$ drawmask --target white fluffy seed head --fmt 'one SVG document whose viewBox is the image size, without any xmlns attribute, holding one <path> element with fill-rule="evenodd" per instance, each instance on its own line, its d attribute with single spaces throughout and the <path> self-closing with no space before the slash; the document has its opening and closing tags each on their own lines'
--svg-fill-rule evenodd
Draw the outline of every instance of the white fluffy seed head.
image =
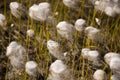
<svg viewBox="0 0 120 80">
<path fill-rule="evenodd" d="M 89 33 L 87 34 L 91 33 L 92 34 L 93 33 L 94 34 L 99 32 L 100 30 L 91 26 L 88 26 L 87 28 L 86 26 L 85 33 Z"/>
<path fill-rule="evenodd" d="M 23 46 L 18 44 L 18 43 L 14 41 L 12 42 L 11 42 L 7 48 L 7 50 L 6 54 L 8 57 L 13 56 L 21 58 L 24 58 L 22 57 L 26 55 L 26 51 L 24 47 Z"/>
<path fill-rule="evenodd" d="M 19 3 L 17 2 L 11 2 L 10 5 L 10 9 L 15 9 L 19 8 Z"/>
<path fill-rule="evenodd" d="M 100 3 L 100 1 L 95 1 L 95 5 L 99 5 Z"/>
<path fill-rule="evenodd" d="M 105 71 L 99 69 L 95 71 L 93 77 L 95 80 L 106 80 L 106 75 Z"/>
<path fill-rule="evenodd" d="M 14 27 L 14 26 L 13 22 L 10 26 L 13 27 Z"/>
<path fill-rule="evenodd" d="M 63 54 L 65 58 L 67 56 L 68 52 L 65 52 Z"/>
<path fill-rule="evenodd" d="M 23 70 L 24 69 L 25 61 L 24 59 L 17 56 L 10 56 L 9 59 L 10 59 L 10 63 L 13 67 L 15 69 L 19 70 Z"/>
<path fill-rule="evenodd" d="M 25 64 L 26 58 L 27 57 L 25 48 L 17 43 L 18 42 L 12 41 L 7 48 L 6 55 L 10 60 L 11 65 L 16 69 L 21 69 L 19 68 L 23 69 Z"/>
<path fill-rule="evenodd" d="M 39 4 L 40 9 L 43 13 L 45 17 L 46 15 L 46 20 L 47 18 L 47 17 L 51 15 L 51 11 L 50 4 L 46 2 L 43 2 Z"/>
<path fill-rule="evenodd" d="M 38 70 L 38 66 L 36 62 L 34 61 L 28 61 L 27 63 L 26 61 L 25 69 L 26 73 L 30 75 L 31 76 L 36 76 L 36 74 Z"/>
<path fill-rule="evenodd" d="M 88 38 L 92 40 L 93 41 L 98 42 L 102 42 L 103 40 L 103 38 L 100 32 L 100 30 L 91 26 L 89 26 L 85 28 L 85 32 Z"/>
<path fill-rule="evenodd" d="M 44 9 L 48 9 L 49 11 L 50 7 L 50 4 L 47 2 L 43 2 L 38 5 Z"/>
<path fill-rule="evenodd" d="M 113 57 L 110 62 L 110 69 L 114 72 L 120 74 L 120 63 L 119 65 L 120 61 L 120 57 Z"/>
<path fill-rule="evenodd" d="M 13 41 L 8 45 L 15 48 L 18 44 L 16 41 Z"/>
<path fill-rule="evenodd" d="M 16 17 L 16 18 L 20 18 L 23 14 L 25 14 L 23 11 L 22 5 L 20 3 L 16 2 L 11 2 L 9 6 L 10 6 L 10 8 L 12 15 Z"/>
<path fill-rule="evenodd" d="M 79 5 L 80 1 L 78 0 L 63 0 L 64 5 L 70 8 L 78 9 L 79 7 Z"/>
<path fill-rule="evenodd" d="M 37 20 L 37 21 L 41 20 L 39 18 L 39 13 L 38 15 L 39 10 L 39 6 L 35 4 L 29 8 L 29 16 L 33 19 Z"/>
<path fill-rule="evenodd" d="M 97 18 L 95 18 L 96 23 L 99 25 L 101 24 L 101 21 Z"/>
<path fill-rule="evenodd" d="M 95 6 L 94 6 L 96 10 L 100 11 L 104 11 L 105 7 L 107 6 L 105 1 L 95 1 Z"/>
<path fill-rule="evenodd" d="M 31 30 L 27 30 L 27 34 L 29 37 L 33 37 L 35 33 L 34 34 L 34 30 L 30 29 Z"/>
<path fill-rule="evenodd" d="M 113 7 L 109 7 L 109 6 L 105 8 L 105 11 L 106 15 L 113 17 L 116 15 L 115 10 L 114 12 Z"/>
<path fill-rule="evenodd" d="M 67 39 L 67 40 L 71 40 L 72 42 L 73 38 L 74 30 L 75 30 L 72 24 L 69 23 L 65 21 L 62 21 L 58 23 L 56 27 L 57 29 L 58 34 Z"/>
<path fill-rule="evenodd" d="M 90 50 L 92 51 L 88 51 L 88 60 L 93 61 L 94 61 L 98 60 L 100 56 L 99 52 L 95 50 Z"/>
<path fill-rule="evenodd" d="M 114 74 L 111 76 L 111 80 L 119 80 L 120 79 L 120 75 L 118 74 Z"/>
<path fill-rule="evenodd" d="M 52 40 L 48 40 L 47 42 L 47 46 L 49 50 L 50 49 L 54 50 L 54 48 L 59 48 L 59 44 L 56 42 Z"/>
<path fill-rule="evenodd" d="M 81 52 L 82 56 L 86 59 L 88 59 L 88 52 L 91 50 L 88 48 L 83 48 Z"/>
<path fill-rule="evenodd" d="M 61 73 L 67 69 L 67 67 L 61 60 L 57 60 L 51 64 L 50 68 L 50 72 L 57 73 L 55 74 L 60 74 Z"/>
<path fill-rule="evenodd" d="M 120 57 L 120 55 L 116 53 L 112 52 L 108 52 L 110 53 L 107 53 L 104 57 L 105 62 L 109 65 L 111 61 L 112 58 L 115 57 Z"/>
<path fill-rule="evenodd" d="M 68 66 L 64 64 L 62 60 L 57 60 L 50 65 L 50 70 L 49 68 L 50 73 L 47 79 L 48 80 L 57 80 L 55 79 L 60 80 L 75 80 L 73 75 L 71 75 L 71 70 L 66 67 Z"/>
<path fill-rule="evenodd" d="M 6 56 L 9 56 L 13 54 L 14 56 L 14 51 L 17 51 L 15 49 L 18 45 L 19 44 L 15 41 L 12 41 L 7 48 L 6 52 Z"/>
<path fill-rule="evenodd" d="M 105 14 L 112 17 L 116 16 L 116 14 L 120 14 L 120 8 L 118 0 L 98 0 L 100 1 L 95 1 L 95 6 L 96 10 L 97 10 L 105 12 Z"/>
<path fill-rule="evenodd" d="M 5 21 L 6 19 L 4 15 L 2 14 L 0 14 L 0 26 L 4 27 L 3 26 L 5 25 Z"/>
<path fill-rule="evenodd" d="M 118 14 L 120 14 L 120 6 L 119 5 L 115 5 L 113 8 L 114 11 Z"/>
<path fill-rule="evenodd" d="M 59 14 L 59 12 L 57 10 L 55 13 L 55 16 L 58 16 Z"/>
<path fill-rule="evenodd" d="M 66 69 L 66 70 L 58 74 L 58 73 L 51 72 L 48 77 L 47 80 L 77 80 L 73 78 L 75 77 L 72 75 L 71 74 L 71 70 Z"/>
<path fill-rule="evenodd" d="M 85 29 L 86 21 L 83 19 L 79 19 L 75 22 L 75 26 L 76 30 L 80 32 L 84 30 Z"/>
<path fill-rule="evenodd" d="M 51 13 L 50 4 L 46 2 L 43 2 L 38 5 L 35 4 L 29 8 L 29 16 L 33 19 L 39 21 L 46 21 L 48 17 L 48 16 L 52 15 L 49 13 Z"/>
<path fill-rule="evenodd" d="M 57 42 L 52 40 L 48 40 L 47 43 L 47 47 L 49 51 L 54 57 L 58 58 L 62 58 L 63 54 L 61 54 L 60 46 Z"/>
</svg>

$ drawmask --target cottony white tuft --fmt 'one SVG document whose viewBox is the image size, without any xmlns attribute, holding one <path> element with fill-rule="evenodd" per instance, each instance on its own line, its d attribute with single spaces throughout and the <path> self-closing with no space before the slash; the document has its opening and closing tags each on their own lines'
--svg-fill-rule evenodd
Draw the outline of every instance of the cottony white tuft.
<svg viewBox="0 0 120 80">
<path fill-rule="evenodd" d="M 12 41 L 7 48 L 6 56 L 10 56 L 15 54 L 16 50 L 16 48 L 18 45 L 19 44 L 15 41 Z"/>
<path fill-rule="evenodd" d="M 106 80 L 106 75 L 105 71 L 99 69 L 95 71 L 93 77 L 95 80 Z"/>
<path fill-rule="evenodd" d="M 12 15 L 16 17 L 17 18 L 19 18 L 25 15 L 26 13 L 25 7 L 21 4 L 17 2 L 11 2 L 9 6 L 10 6 L 10 8 Z"/>
<path fill-rule="evenodd" d="M 100 11 L 104 11 L 106 6 L 107 6 L 106 2 L 104 1 L 95 1 L 95 5 L 94 6 L 96 10 Z"/>
<path fill-rule="evenodd" d="M 61 50 L 60 49 L 60 45 L 56 42 L 52 40 L 48 40 L 47 43 L 47 47 L 50 53 L 55 57 L 59 59 L 63 58 L 63 55 Z"/>
<path fill-rule="evenodd" d="M 99 26 L 101 23 L 100 19 L 96 18 L 95 19 L 96 22 Z"/>
<path fill-rule="evenodd" d="M 37 77 L 37 76 L 39 73 L 39 71 L 37 63 L 34 61 L 28 61 L 27 63 L 26 61 L 25 69 L 26 73 L 31 76 L 36 77 Z"/>
<path fill-rule="evenodd" d="M 83 48 L 81 52 L 82 56 L 86 59 L 88 59 L 88 52 L 91 50 L 88 48 Z"/>
<path fill-rule="evenodd" d="M 85 32 L 88 38 L 92 40 L 93 41 L 98 42 L 102 42 L 103 40 L 102 33 L 101 35 L 100 30 L 91 26 L 89 26 L 85 28 Z"/>
<path fill-rule="evenodd" d="M 67 66 L 60 60 L 56 60 L 55 62 L 51 64 L 50 69 L 51 72 L 56 73 L 58 74 L 63 72 L 63 71 L 67 69 Z"/>
<path fill-rule="evenodd" d="M 97 61 L 99 59 L 100 55 L 100 53 L 96 50 L 91 50 L 89 51 L 88 52 L 88 60 L 93 61 Z"/>
<path fill-rule="evenodd" d="M 75 23 L 75 27 L 77 31 L 81 32 L 85 29 L 86 21 L 83 19 L 78 19 Z"/>
<path fill-rule="evenodd" d="M 108 52 L 110 53 L 107 53 L 104 57 L 105 62 L 109 65 L 113 57 L 120 57 L 120 55 L 116 53 L 112 52 Z"/>
<path fill-rule="evenodd" d="M 120 75 L 118 74 L 114 74 L 111 76 L 111 80 L 120 80 Z"/>
<path fill-rule="evenodd" d="M 62 21 L 58 23 L 56 27 L 57 27 L 57 31 L 59 35 L 60 35 L 68 40 L 73 41 L 73 36 L 75 29 L 73 25 L 65 21 Z"/>
<path fill-rule="evenodd" d="M 78 9 L 80 6 L 80 0 L 63 0 L 64 5 L 70 8 Z"/>
<path fill-rule="evenodd" d="M 120 8 L 119 4 L 120 2 L 117 0 L 98 0 L 100 1 L 95 1 L 95 5 L 94 5 L 96 10 L 100 11 L 105 12 L 106 15 L 113 17 L 117 15 L 118 14 L 120 14 Z"/>
<path fill-rule="evenodd" d="M 70 70 L 66 67 L 68 66 L 64 64 L 63 61 L 59 60 L 57 60 L 50 65 L 50 70 L 49 68 L 50 72 L 50 73 L 47 79 L 48 80 L 74 80 L 72 75 L 71 74 Z"/>
<path fill-rule="evenodd" d="M 27 56 L 25 48 L 17 43 L 18 42 L 12 41 L 7 48 L 6 55 L 10 60 L 11 64 L 14 68 L 20 70 L 18 69 L 23 69 L 25 64 L 26 58 Z"/>
<path fill-rule="evenodd" d="M 51 15 L 51 13 L 50 4 L 46 2 L 43 2 L 38 5 L 35 4 L 29 8 L 29 16 L 33 19 L 39 21 L 46 21 L 49 15 L 50 17 Z"/>
<path fill-rule="evenodd" d="M 106 15 L 114 17 L 116 14 L 113 8 L 114 7 L 109 7 L 109 6 L 105 8 L 105 11 Z"/>
<path fill-rule="evenodd" d="M 112 73 L 116 73 L 120 75 L 120 63 L 119 65 L 120 61 L 120 57 L 113 57 L 110 62 L 110 69 L 114 72 Z"/>
<path fill-rule="evenodd" d="M 0 25 L 1 27 L 5 26 L 5 22 L 6 18 L 3 14 L 0 14 Z"/>
<path fill-rule="evenodd" d="M 115 5 L 113 8 L 114 11 L 118 14 L 120 14 L 120 5 Z"/>
</svg>

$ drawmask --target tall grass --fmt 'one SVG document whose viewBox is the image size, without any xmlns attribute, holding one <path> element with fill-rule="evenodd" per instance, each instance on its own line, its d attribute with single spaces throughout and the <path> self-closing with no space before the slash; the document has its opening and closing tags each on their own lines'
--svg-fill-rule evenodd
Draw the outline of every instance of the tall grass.
<svg viewBox="0 0 120 80">
<path fill-rule="evenodd" d="M 5 54 L 6 48 L 9 43 L 14 40 L 17 41 L 25 47 L 29 56 L 28 60 L 33 60 L 37 62 L 38 63 L 41 70 L 41 73 L 44 74 L 44 75 L 46 79 L 49 72 L 49 68 L 50 64 L 52 61 L 50 57 L 50 55 L 46 46 L 46 44 L 47 40 L 52 39 L 56 40 L 58 42 L 64 44 L 61 46 L 65 48 L 64 49 L 69 51 L 69 44 L 67 47 L 65 43 L 66 40 L 60 38 L 56 30 L 56 26 L 52 26 L 48 24 L 43 22 L 41 23 L 37 21 L 32 20 L 30 17 L 22 19 L 23 18 L 17 19 L 11 15 L 9 7 L 9 3 L 16 0 L 12 0 L 8 1 L 9 0 L 3 0 L 3 7 L 0 8 L 1 11 L 0 12 L 5 14 L 4 15 L 7 17 L 7 27 L 6 25 L 7 30 L 5 31 L 1 31 L 0 34 L 1 37 L 0 38 L 2 40 L 0 44 L 1 52 L 3 52 L 5 56 Z M 87 1 L 83 0 L 79 10 L 77 11 L 66 7 L 62 2 L 62 0 L 17 0 L 19 2 L 23 4 L 29 9 L 29 7 L 35 3 L 38 4 L 41 2 L 46 1 L 50 2 L 51 4 L 52 12 L 53 10 L 52 16 L 57 18 L 57 22 L 64 20 L 72 23 L 73 24 L 77 19 L 82 18 L 86 19 L 87 23 L 87 26 L 92 25 L 102 30 L 103 30 L 103 35 L 106 37 L 107 34 L 107 37 L 109 37 L 104 40 L 105 43 L 101 44 L 95 43 L 90 40 L 86 38 L 86 36 L 81 39 L 77 39 L 82 35 L 84 35 L 83 34 L 76 31 L 75 34 L 75 40 L 73 44 L 72 43 L 73 52 L 76 53 L 76 46 L 80 46 L 79 50 L 82 48 L 86 47 L 103 51 L 103 55 L 104 54 L 107 52 L 112 52 L 110 51 L 116 52 L 120 52 L 120 28 L 120 16 L 118 16 L 114 18 L 106 16 L 104 13 L 100 13 L 96 12 L 96 10 L 92 8 L 89 8 L 85 9 L 84 7 L 85 3 L 89 3 Z M 89 64 L 90 62 L 84 59 L 82 56 L 77 56 L 76 58 L 76 54 L 71 58 L 70 62 L 69 60 L 67 61 L 71 63 L 67 63 L 72 70 L 71 76 L 72 75 L 78 77 L 78 80 L 93 80 L 93 76 L 94 69 L 92 69 L 92 65 Z M 30 77 L 24 72 L 20 75 L 15 75 L 15 80 L 32 80 L 34 79 Z M 35 36 L 32 38 L 28 38 L 30 37 L 26 36 L 26 32 L 29 29 L 33 29 L 35 32 Z M 0 61 L 2 65 L 2 61 L 6 66 L 6 70 L 5 75 L 10 71 L 9 68 L 10 67 L 9 64 L 10 64 L 9 60 L 6 59 L 5 62 L 4 61 L 0 60 Z M 101 19 L 101 24 L 99 27 L 95 22 L 95 17 L 97 17 Z M 59 13 L 58 16 L 55 16 L 55 12 L 57 11 Z M 112 72 L 108 72 L 108 76 L 110 77 L 111 73 Z M 13 28 L 9 25 L 14 24 Z M 6 76 L 2 76 L 2 79 L 6 78 L 4 77 Z M 39 41 L 36 39 L 37 37 L 39 40 Z M 108 48 L 108 49 L 106 48 L 107 46 Z"/>
</svg>

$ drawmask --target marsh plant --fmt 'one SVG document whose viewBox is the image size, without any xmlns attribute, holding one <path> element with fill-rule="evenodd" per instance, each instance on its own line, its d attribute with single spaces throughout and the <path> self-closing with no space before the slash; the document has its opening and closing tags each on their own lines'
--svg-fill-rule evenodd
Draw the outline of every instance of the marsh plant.
<svg viewBox="0 0 120 80">
<path fill-rule="evenodd" d="M 0 58 L 0 80 L 111 80 L 120 80 L 120 64 L 119 66 L 120 60 L 120 35 L 119 37 L 120 31 L 120 0 L 16 0 L 0 0 L 0 28 L 1 26 L 0 35 L 0 53 L 1 51 Z"/>
<path fill-rule="evenodd" d="M 48 40 L 47 43 L 47 47 L 51 55 L 55 57 L 55 58 L 62 59 L 63 57 L 62 51 L 61 51 L 59 43 L 56 42 L 52 40 Z"/>
<path fill-rule="evenodd" d="M 1 27 L 5 26 L 6 17 L 2 14 L 0 14 L 0 25 Z"/>
<path fill-rule="evenodd" d="M 116 74 L 115 74 L 111 76 L 111 80 L 119 80 L 120 79 L 120 75 Z"/>
<path fill-rule="evenodd" d="M 56 27 L 57 29 L 58 34 L 62 37 L 70 41 L 73 41 L 73 37 L 75 29 L 73 25 L 72 24 L 65 21 L 62 21 L 58 23 Z"/>
<path fill-rule="evenodd" d="M 103 40 L 102 33 L 101 35 L 100 30 L 91 26 L 89 26 L 85 28 L 85 32 L 88 38 L 89 39 L 96 42 L 100 42 L 100 44 Z"/>
<path fill-rule="evenodd" d="M 70 70 L 66 67 L 68 66 L 64 64 L 63 61 L 59 60 L 57 60 L 51 64 L 50 67 L 50 71 L 49 69 L 50 73 L 47 80 L 74 80 L 74 77 L 71 75 Z"/>
<path fill-rule="evenodd" d="M 21 45 L 14 41 L 12 41 L 7 48 L 6 56 L 9 58 L 10 62 L 14 69 L 20 71 L 24 69 L 25 64 L 27 56 L 25 48 Z"/>
<path fill-rule="evenodd" d="M 50 4 L 46 2 L 42 3 L 38 4 L 40 5 L 35 4 L 29 8 L 29 16 L 33 19 L 40 21 L 44 21 L 47 20 L 48 16 L 50 16 L 51 11 L 50 8 Z"/>
<path fill-rule="evenodd" d="M 109 65 L 112 59 L 112 58 L 116 57 L 120 57 L 120 55 L 118 53 L 112 52 L 108 52 L 110 53 L 106 53 L 106 55 L 104 57 L 105 62 Z"/>
<path fill-rule="evenodd" d="M 106 15 L 114 17 L 115 16 L 118 14 L 120 14 L 120 10 L 119 1 L 105 0 L 103 0 L 99 1 L 99 0 L 95 2 L 95 8 L 98 10 L 102 11 L 106 13 Z"/>
<path fill-rule="evenodd" d="M 31 76 L 41 80 L 44 79 L 40 72 L 40 70 L 37 63 L 34 61 L 30 61 L 26 62 L 25 66 L 25 70 L 27 74 Z"/>
<path fill-rule="evenodd" d="M 80 1 L 78 0 L 63 0 L 64 5 L 65 5 L 70 8 L 78 9 L 80 4 L 79 5 Z"/>
<path fill-rule="evenodd" d="M 75 26 L 76 30 L 80 32 L 83 32 L 86 26 L 86 20 L 82 19 L 78 19 L 77 21 L 76 19 Z"/>
<path fill-rule="evenodd" d="M 27 34 L 29 37 L 33 37 L 35 34 L 34 30 L 30 29 L 28 31 L 27 29 Z"/>
<path fill-rule="evenodd" d="M 95 80 L 106 80 L 107 78 L 106 79 L 106 75 L 105 71 L 98 69 L 100 70 L 97 70 L 95 71 L 93 76 Z"/>
<path fill-rule="evenodd" d="M 10 6 L 10 9 L 13 16 L 17 18 L 24 17 L 26 14 L 26 10 L 25 6 L 20 3 L 16 2 L 11 2 L 9 6 Z"/>
</svg>

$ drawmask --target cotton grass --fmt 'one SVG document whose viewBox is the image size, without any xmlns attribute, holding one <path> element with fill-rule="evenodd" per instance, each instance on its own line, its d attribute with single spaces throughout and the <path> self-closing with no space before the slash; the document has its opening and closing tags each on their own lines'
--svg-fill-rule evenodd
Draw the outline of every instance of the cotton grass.
<svg viewBox="0 0 120 80">
<path fill-rule="evenodd" d="M 7 48 L 6 56 L 9 58 L 10 62 L 13 67 L 13 68 L 17 70 L 24 69 L 24 67 L 26 60 L 27 56 L 25 48 L 21 45 L 20 46 L 17 42 L 13 41 L 12 41 Z"/>
</svg>

